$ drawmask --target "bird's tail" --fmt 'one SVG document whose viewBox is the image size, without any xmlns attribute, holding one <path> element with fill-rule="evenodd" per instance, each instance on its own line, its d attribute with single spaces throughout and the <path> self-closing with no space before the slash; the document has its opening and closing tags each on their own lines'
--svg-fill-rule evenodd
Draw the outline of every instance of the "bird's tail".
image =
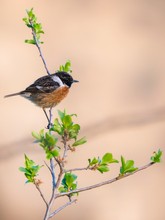
<svg viewBox="0 0 165 220">
<path fill-rule="evenodd" d="M 20 95 L 20 92 L 16 93 L 15 93 L 4 96 L 4 98 L 15 96 Z"/>
</svg>

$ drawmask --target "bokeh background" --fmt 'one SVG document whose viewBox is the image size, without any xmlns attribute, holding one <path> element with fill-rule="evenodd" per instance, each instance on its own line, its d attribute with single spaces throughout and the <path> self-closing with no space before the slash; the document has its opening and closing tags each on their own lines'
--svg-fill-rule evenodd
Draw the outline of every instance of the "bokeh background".
<svg viewBox="0 0 165 220">
<path fill-rule="evenodd" d="M 80 135 L 87 137 L 88 143 L 81 147 L 77 148 L 76 152 L 70 155 L 67 164 L 69 168 L 76 167 L 84 167 L 88 158 L 95 156 L 102 155 L 106 152 L 112 152 L 117 159 L 122 155 L 126 158 L 135 160 L 135 165 L 140 166 L 148 163 L 152 152 L 160 148 L 164 151 L 165 145 L 165 45 L 165 0 L 65 0 L 17 1 L 1 0 L 0 5 L 0 118 L 1 125 L 0 152 L 0 219 L 5 220 L 13 219 L 34 220 L 43 219 L 44 209 L 44 204 L 35 188 L 31 184 L 24 185 L 25 179 L 22 173 L 18 171 L 18 167 L 23 165 L 23 154 L 25 153 L 39 164 L 43 164 L 44 156 L 41 149 L 32 142 L 31 131 L 37 131 L 46 126 L 46 120 L 42 111 L 26 100 L 20 97 L 15 97 L 8 99 L 3 99 L 4 95 L 24 89 L 37 78 L 46 74 L 36 48 L 32 45 L 25 45 L 24 40 L 31 37 L 29 29 L 25 27 L 22 19 L 25 15 L 25 10 L 34 7 L 35 12 L 45 31 L 43 38 L 44 43 L 42 49 L 50 71 L 53 72 L 69 58 L 72 63 L 73 77 L 81 82 L 72 86 L 69 96 L 54 111 L 54 117 L 57 117 L 57 109 L 67 109 L 68 113 L 75 113 L 79 116 L 76 121 L 81 124 L 82 130 Z M 68 219 L 105 220 L 109 219 L 122 220 L 165 220 L 165 205 L 165 164 L 163 160 L 163 162 L 135 175 L 112 184 L 91 191 L 80 193 L 77 204 L 67 208 L 56 216 L 57 220 Z M 79 173 L 78 185 L 81 187 L 102 181 L 115 176 L 119 171 L 119 165 L 113 165 L 110 173 L 103 175 L 91 172 Z M 49 185 L 51 180 L 47 168 L 42 168 L 40 177 L 43 181 L 42 189 L 48 198 L 50 192 Z M 56 208 L 65 201 L 61 200 L 55 203 Z"/>
</svg>

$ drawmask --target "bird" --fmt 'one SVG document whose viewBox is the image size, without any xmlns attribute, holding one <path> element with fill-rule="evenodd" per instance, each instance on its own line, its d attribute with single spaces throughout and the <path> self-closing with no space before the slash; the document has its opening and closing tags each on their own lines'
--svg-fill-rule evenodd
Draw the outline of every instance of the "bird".
<svg viewBox="0 0 165 220">
<path fill-rule="evenodd" d="M 56 106 L 58 104 L 66 97 L 69 92 L 69 90 L 73 83 L 79 82 L 78 80 L 74 80 L 72 76 L 68 73 L 64 71 L 59 71 L 57 72 L 49 75 L 43 76 L 34 81 L 35 82 L 26 88 L 26 89 L 19 92 L 7 95 L 4 97 L 6 98 L 19 95 L 29 100 L 35 104 L 36 105 L 42 108 L 45 114 L 48 121 L 48 126 L 46 127 L 50 129 L 51 123 L 50 119 L 47 114 L 46 109 L 49 108 L 50 118 L 51 116 L 51 112 L 52 108 Z"/>
</svg>

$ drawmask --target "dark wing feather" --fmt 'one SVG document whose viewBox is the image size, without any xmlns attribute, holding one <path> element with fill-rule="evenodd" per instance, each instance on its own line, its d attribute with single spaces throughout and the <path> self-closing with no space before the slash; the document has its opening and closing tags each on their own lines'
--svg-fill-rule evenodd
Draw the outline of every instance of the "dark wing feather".
<svg viewBox="0 0 165 220">
<path fill-rule="evenodd" d="M 22 94 L 25 93 L 35 93 L 33 94 L 40 93 L 50 93 L 57 89 L 60 86 L 59 83 L 54 81 L 51 77 L 52 76 L 44 76 L 38 79 L 32 84 L 23 91 L 21 92 Z"/>
</svg>

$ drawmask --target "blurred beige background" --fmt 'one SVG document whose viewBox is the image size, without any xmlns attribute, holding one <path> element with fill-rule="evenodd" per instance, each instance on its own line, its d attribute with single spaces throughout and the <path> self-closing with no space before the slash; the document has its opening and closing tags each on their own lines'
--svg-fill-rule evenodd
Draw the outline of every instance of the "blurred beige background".
<svg viewBox="0 0 165 220">
<path fill-rule="evenodd" d="M 81 136 L 86 135 L 89 143 L 77 149 L 76 153 L 71 154 L 67 164 L 69 168 L 77 166 L 82 167 L 86 165 L 86 161 L 89 157 L 102 155 L 106 152 L 112 152 L 118 159 L 122 154 L 128 159 L 134 159 L 138 167 L 149 162 L 150 156 L 154 150 L 165 148 L 165 44 L 165 1 L 159 0 L 69 0 L 17 1 L 1 0 L 0 15 L 0 51 L 1 55 L 0 62 L 0 119 L 1 123 L 0 154 L 0 193 L 1 197 L 0 204 L 0 219 L 5 220 L 16 219 L 31 220 L 38 220 L 42 219 L 45 207 L 38 193 L 32 185 L 24 185 L 25 179 L 22 173 L 18 171 L 18 167 L 23 165 L 23 153 L 27 154 L 38 163 L 43 164 L 44 156 L 40 148 L 32 142 L 31 131 L 37 131 L 46 126 L 46 120 L 42 111 L 21 97 L 14 97 L 10 99 L 3 99 L 4 95 L 24 89 L 37 78 L 46 74 L 36 48 L 31 45 L 24 44 L 24 39 L 30 38 L 30 32 L 21 21 L 25 14 L 25 10 L 33 7 L 45 31 L 43 38 L 44 43 L 42 49 L 51 73 L 68 59 L 72 61 L 73 76 L 81 82 L 73 86 L 69 95 L 57 108 L 62 110 L 66 108 L 69 113 L 78 113 L 77 122 L 81 124 L 82 129 Z M 66 219 L 109 220 L 165 220 L 165 192 L 164 188 L 165 180 L 165 163 L 163 162 L 140 173 L 110 185 L 80 194 L 76 205 L 69 206 L 55 218 L 59 220 Z M 80 187 L 105 180 L 118 174 L 119 165 L 113 165 L 111 173 L 102 175 L 95 173 L 87 172 L 79 175 L 78 183 Z M 50 177 L 47 169 L 43 167 L 40 177 L 43 181 L 42 189 L 48 198 L 50 189 L 46 189 L 50 182 Z M 58 113 L 54 108 L 54 118 Z M 63 201 L 54 204 L 58 207 Z"/>
</svg>

